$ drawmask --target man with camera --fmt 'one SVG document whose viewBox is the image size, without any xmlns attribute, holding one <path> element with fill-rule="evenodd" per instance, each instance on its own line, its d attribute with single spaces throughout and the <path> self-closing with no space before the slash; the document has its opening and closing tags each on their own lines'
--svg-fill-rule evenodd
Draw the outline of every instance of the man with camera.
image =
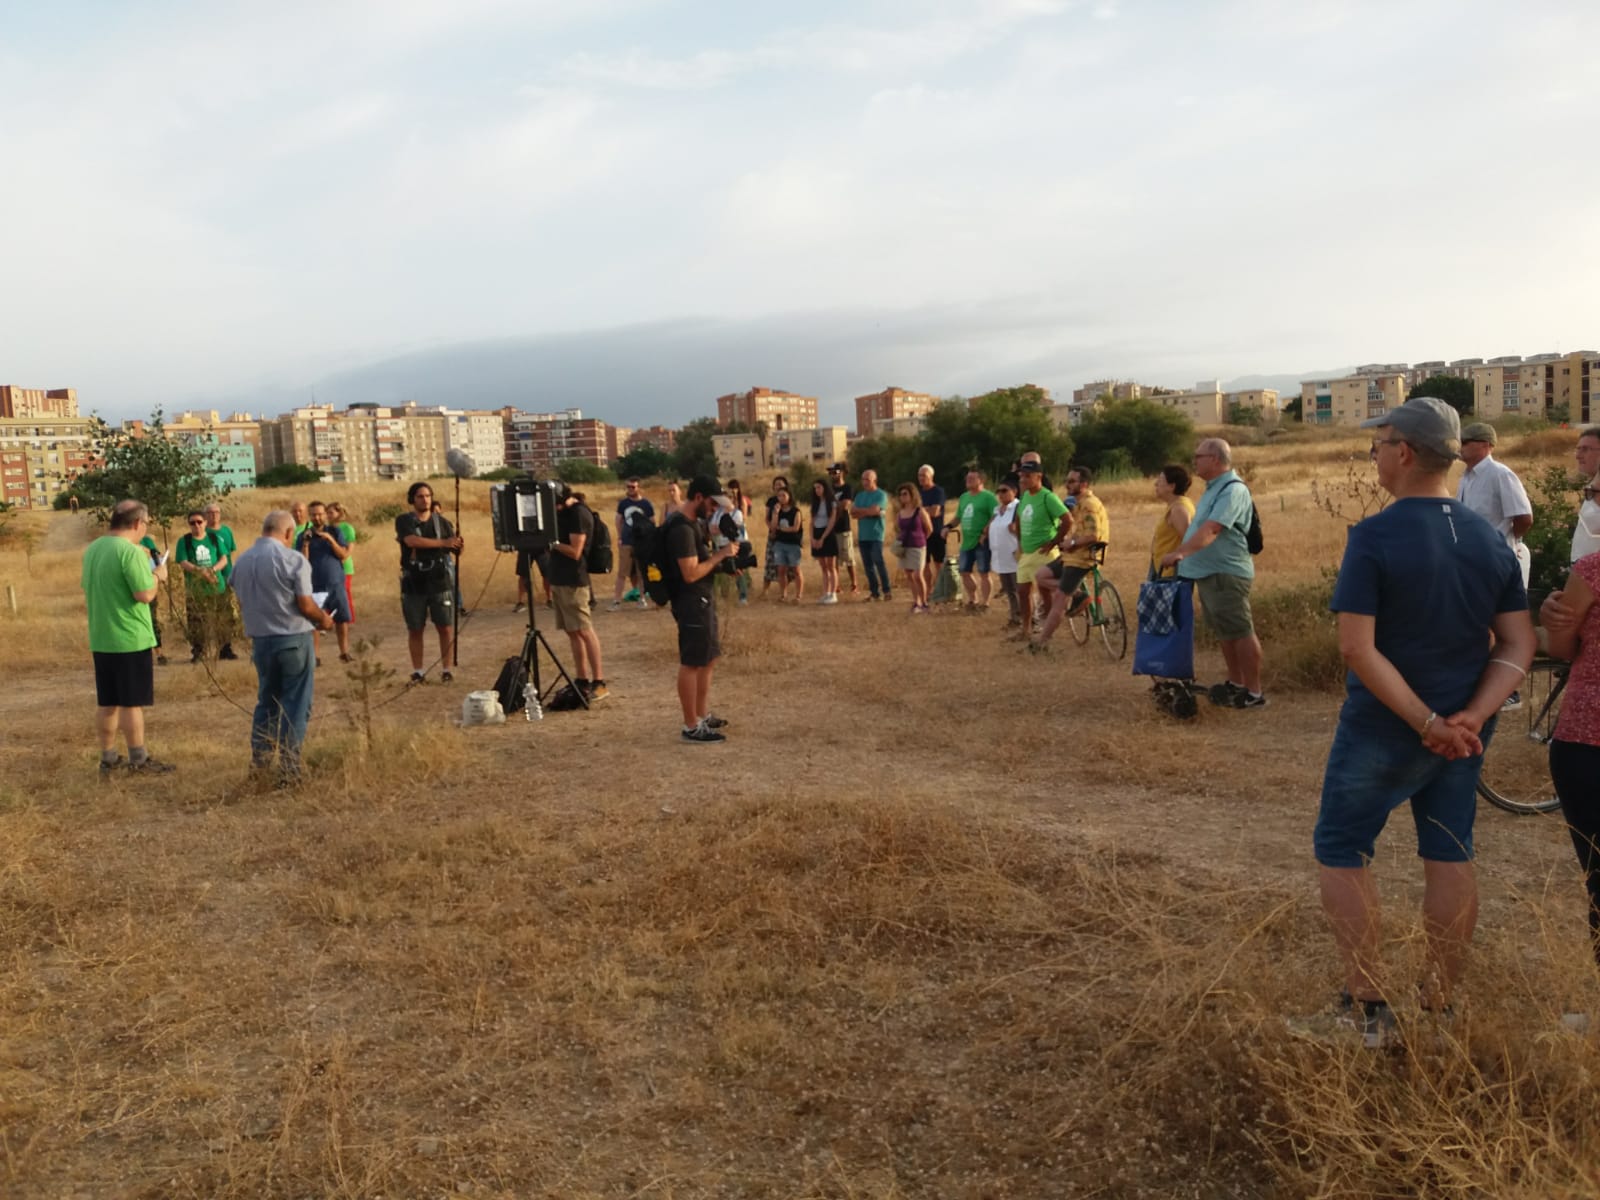
<svg viewBox="0 0 1600 1200">
<path fill-rule="evenodd" d="M 408 488 L 408 500 L 413 510 L 396 518 L 396 537 L 401 546 L 401 606 L 408 633 L 408 644 L 412 668 L 411 683 L 427 682 L 423 664 L 424 628 L 430 616 L 438 633 L 442 682 L 450 682 L 454 628 L 454 574 L 450 555 L 461 551 L 464 543 L 446 518 L 434 510 L 432 489 L 425 481 L 417 481 Z"/>
<path fill-rule="evenodd" d="M 556 516 L 557 539 L 551 543 L 549 576 L 557 629 L 568 633 L 577 672 L 574 683 L 591 704 L 608 696 L 608 690 L 603 675 L 600 641 L 593 625 L 591 581 L 587 566 L 587 548 L 593 536 L 595 517 L 583 503 L 581 494 L 566 491 L 561 497 Z"/>
<path fill-rule="evenodd" d="M 715 574 L 739 549 L 732 540 L 713 551 L 705 524 L 718 510 L 723 491 L 715 477 L 697 476 L 688 484 L 688 498 L 670 513 L 663 527 L 671 586 L 671 608 L 678 627 L 680 663 L 676 684 L 683 716 L 682 740 L 692 743 L 717 743 L 726 740 L 722 730 L 728 723 L 709 711 L 709 691 L 715 660 L 720 656 L 713 585 Z"/>
</svg>

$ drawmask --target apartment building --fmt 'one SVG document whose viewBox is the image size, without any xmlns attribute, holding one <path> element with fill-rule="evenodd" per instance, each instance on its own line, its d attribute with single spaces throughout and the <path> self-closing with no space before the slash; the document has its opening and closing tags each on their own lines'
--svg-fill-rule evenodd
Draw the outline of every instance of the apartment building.
<svg viewBox="0 0 1600 1200">
<path fill-rule="evenodd" d="M 1335 379 L 1301 382 L 1302 423 L 1355 426 L 1370 417 L 1377 416 L 1403 403 L 1408 392 L 1405 372 L 1391 372 L 1371 375 L 1354 375 Z"/>
<path fill-rule="evenodd" d="M 807 429 L 794 429 L 769 434 L 768 439 L 771 449 L 771 466 L 788 467 L 797 461 L 826 466 L 845 459 L 849 430 L 844 426 L 829 426 Z"/>
<path fill-rule="evenodd" d="M 922 414 L 877 419 L 872 422 L 870 436 L 916 437 L 925 429 L 926 416 Z"/>
<path fill-rule="evenodd" d="M 506 465 L 506 411 L 441 409 L 437 410 L 445 421 L 446 451 L 459 448 L 471 457 L 477 475 L 501 469 Z"/>
<path fill-rule="evenodd" d="M 667 453 L 674 452 L 676 441 L 676 431 L 659 425 L 632 430 L 626 438 L 626 449 L 630 453 L 648 445 Z"/>
<path fill-rule="evenodd" d="M 628 452 L 628 440 L 633 431 L 631 428 L 608 424 L 606 432 L 607 437 L 606 448 L 608 461 L 614 461 Z"/>
<path fill-rule="evenodd" d="M 717 399 L 717 423 L 721 429 L 737 422 L 751 427 L 763 422 L 769 430 L 775 430 L 816 427 L 819 423 L 817 398 L 761 387 L 754 387 L 747 392 L 722 396 Z"/>
<path fill-rule="evenodd" d="M 601 420 L 583 417 L 581 409 L 573 408 L 554 413 L 534 414 L 518 412 L 508 418 L 504 426 L 505 465 L 538 476 L 551 474 L 560 463 L 570 459 L 579 459 L 603 467 L 609 463 L 607 425 Z"/>
<path fill-rule="evenodd" d="M 929 394 L 912 392 L 901 388 L 890 386 L 877 393 L 856 397 L 854 402 L 855 408 L 857 436 L 869 436 L 876 431 L 878 422 L 890 422 L 905 418 L 922 418 L 938 404 L 938 398 Z M 818 424 L 814 419 L 812 425 Z"/>
<path fill-rule="evenodd" d="M 83 418 L 46 418 L 0 418 L 0 499 L 18 508 L 49 509 L 57 496 L 80 473 L 98 465 L 94 447 L 95 423 Z"/>
<path fill-rule="evenodd" d="M 1074 389 L 1071 404 L 1082 406 L 1091 406 L 1108 396 L 1115 400 L 1137 399 L 1148 395 L 1151 389 L 1136 382 L 1108 379 L 1087 383 L 1079 388 Z"/>
<path fill-rule="evenodd" d="M 78 404 L 75 389 L 32 389 L 9 385 L 0 385 L 0 419 L 21 419 L 53 418 L 60 420 L 76 419 L 79 415 Z"/>
<path fill-rule="evenodd" d="M 425 411 L 412 404 L 391 407 L 361 402 L 337 413 L 328 405 L 309 405 L 261 422 L 261 459 L 264 470 L 285 463 L 297 463 L 317 470 L 328 483 L 351 483 L 410 480 L 448 472 L 445 456 L 448 445 L 445 418 L 439 410 Z"/>
<path fill-rule="evenodd" d="M 1600 351 L 1579 351 L 1565 354 L 1545 353 L 1528 357 L 1508 356 L 1492 359 L 1472 371 L 1475 413 L 1486 418 L 1507 415 L 1549 416 L 1554 408 L 1565 405 L 1569 420 L 1580 425 L 1593 421 L 1600 410 L 1592 402 L 1592 391 L 1600 382 Z"/>
<path fill-rule="evenodd" d="M 769 465 L 761 437 L 753 433 L 713 435 L 713 447 L 717 457 L 719 474 L 724 478 L 733 477 L 745 477 L 765 469 Z"/>
<path fill-rule="evenodd" d="M 205 444 L 221 447 L 248 447 L 253 467 L 250 484 L 255 474 L 262 470 L 260 448 L 262 424 L 248 412 L 232 412 L 225 418 L 216 410 L 186 411 L 163 420 L 163 429 L 167 437 L 179 438 L 190 442 L 209 439 Z M 226 456 L 230 462 L 243 463 L 243 456 L 230 451 Z M 142 429 L 143 422 L 123 422 L 124 430 L 136 425 Z M 230 471 L 230 477 L 238 475 L 239 470 Z"/>
</svg>

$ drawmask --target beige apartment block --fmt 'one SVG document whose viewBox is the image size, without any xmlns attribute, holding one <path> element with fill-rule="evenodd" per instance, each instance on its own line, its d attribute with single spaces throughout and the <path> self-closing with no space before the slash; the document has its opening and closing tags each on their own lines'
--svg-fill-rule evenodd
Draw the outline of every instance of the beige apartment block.
<svg viewBox="0 0 1600 1200">
<path fill-rule="evenodd" d="M 88 419 L 43 416 L 30 418 L 0 418 L 0 499 L 18 508 L 50 509 L 57 495 L 79 474 L 98 465 L 94 450 L 95 424 Z"/>
<path fill-rule="evenodd" d="M 1138 399 L 1148 394 L 1151 389 L 1136 382 L 1110 379 L 1087 383 L 1074 390 L 1071 403 L 1077 405 L 1094 405 L 1108 396 L 1114 400 Z"/>
<path fill-rule="evenodd" d="M 21 419 L 50 418 L 71 420 L 79 417 L 78 404 L 75 389 L 32 389 L 9 385 L 0 385 L 0 419 Z"/>
<path fill-rule="evenodd" d="M 1198 382 L 1191 390 L 1177 391 L 1154 387 L 1144 398 L 1155 404 L 1181 412 L 1195 425 L 1218 425 L 1226 423 L 1228 398 L 1216 380 Z"/>
<path fill-rule="evenodd" d="M 251 448 L 257 473 L 263 470 L 261 448 L 261 423 L 249 413 L 235 412 L 223 417 L 218 410 L 196 410 L 181 412 L 164 420 L 162 427 L 167 437 L 190 441 L 213 438 L 218 446 L 247 446 Z M 124 422 L 125 429 L 135 425 L 143 429 L 143 422 Z"/>
<path fill-rule="evenodd" d="M 1235 405 L 1259 412 L 1259 422 L 1264 425 L 1276 424 L 1279 420 L 1281 411 L 1279 393 L 1274 389 L 1246 389 L 1224 394 L 1225 414 L 1230 412 Z"/>
<path fill-rule="evenodd" d="M 444 415 L 421 411 L 414 405 L 395 407 L 356 403 L 340 413 L 325 405 L 306 406 L 262 422 L 261 456 L 264 470 L 283 463 L 298 463 L 318 471 L 329 483 L 356 483 L 411 480 L 448 473 L 445 456 L 448 446 Z"/>
<path fill-rule="evenodd" d="M 735 422 L 752 427 L 762 422 L 770 430 L 777 430 L 816 427 L 819 423 L 817 398 L 755 386 L 746 393 L 724 395 L 717 399 L 717 424 L 722 429 Z"/>
<path fill-rule="evenodd" d="M 761 437 L 753 433 L 719 434 L 713 436 L 713 447 L 717 457 L 719 475 L 724 478 L 735 477 L 746 477 L 764 470 L 769 464 Z"/>
<path fill-rule="evenodd" d="M 874 420 L 871 427 L 871 436 L 915 437 L 925 429 L 926 419 L 925 415 L 916 415 Z"/>
<path fill-rule="evenodd" d="M 627 447 L 629 438 L 633 432 L 631 428 L 608 424 L 606 435 L 606 449 L 608 460 L 613 462 L 627 453 Z"/>
<path fill-rule="evenodd" d="M 813 428 L 788 430 L 770 434 L 768 439 L 771 450 L 771 466 L 786 467 L 801 461 L 817 465 L 826 466 L 845 459 L 848 439 L 848 429 L 844 425 Z"/>
<path fill-rule="evenodd" d="M 856 397 L 854 402 L 856 421 L 855 425 L 857 436 L 868 436 L 876 430 L 878 422 L 891 421 L 903 418 L 922 418 L 939 403 L 938 398 L 926 393 L 918 393 L 891 386 L 877 393 Z"/>
<path fill-rule="evenodd" d="M 1332 380 L 1304 381 L 1301 386 L 1302 423 L 1354 426 L 1371 417 L 1379 415 L 1403 403 L 1407 394 L 1406 377 L 1401 372 L 1367 376 L 1355 375 Z"/>
<path fill-rule="evenodd" d="M 1486 418 L 1508 415 L 1548 417 L 1557 406 L 1566 405 L 1570 422 L 1587 425 L 1598 411 L 1592 403 L 1592 391 L 1600 381 L 1600 351 L 1579 351 L 1565 354 L 1549 353 L 1522 359 L 1512 356 L 1494 359 L 1472 371 L 1475 413 Z"/>
<path fill-rule="evenodd" d="M 446 449 L 460 449 L 471 457 L 476 475 L 480 476 L 488 472 L 502 469 L 506 464 L 505 421 L 501 411 L 477 410 L 461 410 L 441 408 L 434 410 L 445 419 Z"/>
</svg>

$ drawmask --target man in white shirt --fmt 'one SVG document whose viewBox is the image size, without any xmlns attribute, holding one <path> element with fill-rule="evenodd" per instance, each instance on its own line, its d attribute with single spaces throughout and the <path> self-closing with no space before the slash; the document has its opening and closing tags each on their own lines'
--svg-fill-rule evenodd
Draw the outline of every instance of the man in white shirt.
<svg viewBox="0 0 1600 1200">
<path fill-rule="evenodd" d="M 1600 426 L 1590 426 L 1580 433 L 1575 454 L 1577 464 L 1585 489 L 1571 546 L 1570 562 L 1575 562 L 1591 553 L 1600 552 L 1600 503 L 1596 499 L 1596 487 L 1600 485 Z"/>
<path fill-rule="evenodd" d="M 1518 560 L 1525 589 L 1530 578 L 1531 556 L 1522 539 L 1533 524 L 1532 507 L 1524 487 L 1515 472 L 1494 458 L 1492 451 L 1497 442 L 1497 433 L 1493 426 L 1483 422 L 1475 422 L 1462 429 L 1460 454 L 1467 467 L 1458 484 L 1456 500 L 1487 520 L 1504 538 Z"/>
</svg>

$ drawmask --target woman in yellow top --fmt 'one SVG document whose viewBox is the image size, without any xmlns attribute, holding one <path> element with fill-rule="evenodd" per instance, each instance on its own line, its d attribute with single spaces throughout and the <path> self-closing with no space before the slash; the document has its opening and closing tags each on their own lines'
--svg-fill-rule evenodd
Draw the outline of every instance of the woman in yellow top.
<svg viewBox="0 0 1600 1200">
<path fill-rule="evenodd" d="M 1155 496 L 1167 507 L 1155 529 L 1151 547 L 1150 578 L 1176 577 L 1176 566 L 1170 567 L 1163 572 L 1158 565 L 1163 556 L 1178 549 L 1183 541 L 1195 514 L 1195 505 L 1186 495 L 1192 479 L 1185 467 L 1176 464 L 1164 466 L 1154 480 Z"/>
</svg>

